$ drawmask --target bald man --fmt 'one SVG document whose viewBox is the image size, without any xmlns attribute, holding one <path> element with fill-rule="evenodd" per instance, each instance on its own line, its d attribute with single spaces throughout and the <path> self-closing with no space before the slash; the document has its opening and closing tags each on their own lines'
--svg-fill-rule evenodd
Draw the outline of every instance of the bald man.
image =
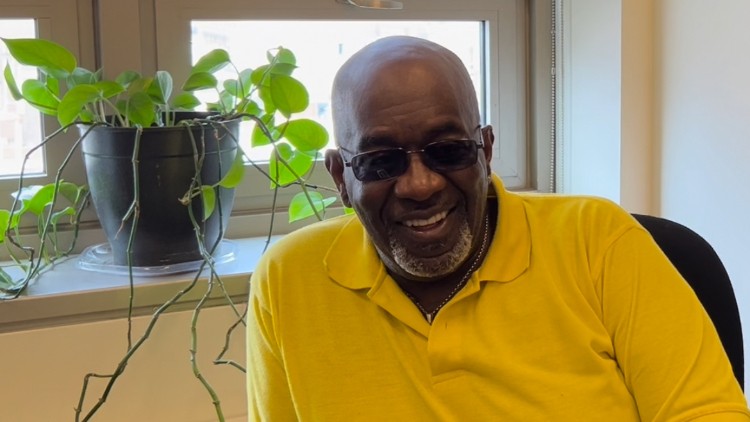
<svg viewBox="0 0 750 422">
<path fill-rule="evenodd" d="M 557 421 L 750 420 L 746 403 L 714 328 L 695 295 L 644 230 L 623 209 L 603 199 L 547 195 L 522 195 L 508 192 L 490 167 L 494 137 L 491 126 L 482 126 L 474 88 L 463 64 L 451 51 L 426 40 L 400 36 L 381 39 L 360 50 L 338 71 L 333 88 L 334 127 L 338 150 L 327 151 L 326 164 L 344 204 L 356 213 L 315 224 L 285 236 L 264 255 L 252 276 L 247 339 L 250 420 L 381 421 L 428 421 L 553 420 Z"/>
</svg>

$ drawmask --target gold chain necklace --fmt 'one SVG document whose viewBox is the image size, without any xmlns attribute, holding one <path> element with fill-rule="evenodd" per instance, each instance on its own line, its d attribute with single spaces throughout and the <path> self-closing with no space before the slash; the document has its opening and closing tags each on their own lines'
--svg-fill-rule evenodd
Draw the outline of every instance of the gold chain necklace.
<svg viewBox="0 0 750 422">
<path fill-rule="evenodd" d="M 470 267 L 460 281 L 436 308 L 431 312 L 427 312 L 417 299 L 417 298 L 408 292 L 402 289 L 407 297 L 413 302 L 423 315 L 429 324 L 432 324 L 435 316 L 441 308 L 449 302 L 468 281 L 471 275 L 477 268 L 484 254 L 488 242 L 489 224 L 489 214 L 487 213 L 485 217 L 484 232 L 482 242 L 477 256 Z"/>
</svg>

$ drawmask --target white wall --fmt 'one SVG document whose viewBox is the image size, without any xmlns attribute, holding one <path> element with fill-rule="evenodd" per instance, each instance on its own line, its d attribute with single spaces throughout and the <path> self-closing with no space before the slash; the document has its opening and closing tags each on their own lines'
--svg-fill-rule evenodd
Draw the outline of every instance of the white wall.
<svg viewBox="0 0 750 422">
<path fill-rule="evenodd" d="M 654 25 L 652 0 L 565 0 L 562 12 L 562 54 L 561 71 L 562 79 L 560 108 L 562 115 L 558 116 L 560 141 L 557 168 L 557 192 L 603 196 L 621 204 L 631 212 L 654 213 L 653 173 L 654 123 L 654 64 L 653 43 Z"/>
<path fill-rule="evenodd" d="M 750 177 L 750 26 L 746 25 L 750 12 L 750 0 L 725 0 L 719 3 L 702 0 L 615 0 L 595 4 L 590 0 L 566 0 L 567 24 L 577 26 L 566 31 L 564 77 L 573 79 L 563 86 L 566 110 L 563 116 L 564 148 L 571 148 L 563 169 L 563 192 L 601 195 L 613 199 L 630 211 L 662 215 L 689 226 L 704 236 L 719 253 L 733 281 L 742 316 L 746 355 L 745 360 L 750 363 L 750 216 L 750 190 L 746 185 Z M 746 364 L 746 378 L 750 379 L 750 364 Z M 605 83 L 618 85 L 616 93 Z M 600 43 L 610 43 L 604 51 Z"/>
<path fill-rule="evenodd" d="M 557 158 L 558 192 L 583 193 L 602 196 L 618 202 L 620 197 L 619 175 L 620 171 L 620 120 L 621 110 L 620 91 L 621 69 L 621 1 L 576 0 L 565 3 L 562 13 L 562 98 L 559 134 L 560 146 Z"/>
<path fill-rule="evenodd" d="M 659 122 L 657 136 L 661 141 L 660 162 L 660 180 L 655 180 L 660 192 L 661 213 L 691 227 L 703 235 L 715 248 L 725 263 L 739 299 L 745 339 L 746 362 L 750 362 L 750 245 L 750 112 L 750 0 L 726 0 L 719 2 L 699 0 L 660 0 L 656 15 L 656 43 L 660 64 L 657 78 Z"/>
</svg>

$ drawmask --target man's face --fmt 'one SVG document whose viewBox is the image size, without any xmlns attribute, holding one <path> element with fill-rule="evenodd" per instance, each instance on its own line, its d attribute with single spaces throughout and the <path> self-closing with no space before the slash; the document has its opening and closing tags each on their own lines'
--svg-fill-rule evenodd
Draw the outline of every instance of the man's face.
<svg viewBox="0 0 750 422">
<path fill-rule="evenodd" d="M 382 259 L 391 272 L 411 280 L 430 280 L 455 271 L 478 245 L 485 213 L 492 139 L 485 139 L 485 148 L 479 150 L 477 162 L 464 169 L 448 172 L 438 172 L 427 167 L 421 153 L 409 154 L 409 165 L 405 173 L 392 179 L 364 182 L 356 179 L 351 168 L 341 167 L 339 172 L 329 167 L 345 202 L 356 211 L 372 239 Z M 470 96 L 443 80 L 427 66 L 406 62 L 388 66 L 386 72 L 381 72 L 363 83 L 356 93 L 351 108 L 342 119 L 349 128 L 347 139 L 340 139 L 342 159 L 349 162 L 354 154 L 381 149 L 399 147 L 411 151 L 420 149 L 432 142 L 445 139 L 471 139 L 481 143 L 479 123 L 466 106 Z M 487 129 L 486 134 L 491 138 L 491 131 Z"/>
</svg>

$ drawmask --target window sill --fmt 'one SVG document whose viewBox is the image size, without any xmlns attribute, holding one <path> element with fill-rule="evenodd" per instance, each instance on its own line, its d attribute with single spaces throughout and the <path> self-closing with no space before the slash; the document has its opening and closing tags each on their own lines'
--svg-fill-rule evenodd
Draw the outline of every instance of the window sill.
<svg viewBox="0 0 750 422">
<path fill-rule="evenodd" d="M 34 281 L 23 295 L 16 299 L 0 303 L 0 333 L 28 330 L 127 317 L 130 292 L 129 276 L 84 270 L 78 267 L 78 256 L 76 255 L 60 263 Z M 236 246 L 234 259 L 216 266 L 217 271 L 229 297 L 235 302 L 246 302 L 249 284 L 248 280 L 265 246 L 265 238 L 254 237 L 231 240 Z M 193 272 L 159 276 L 137 277 L 133 280 L 133 316 L 152 314 L 160 306 L 178 293 L 192 284 L 197 274 Z M 168 310 L 173 311 L 192 309 L 205 293 L 208 270 L 202 272 L 199 282 Z M 216 285 L 204 306 L 208 307 L 228 304 L 220 286 Z"/>
</svg>

